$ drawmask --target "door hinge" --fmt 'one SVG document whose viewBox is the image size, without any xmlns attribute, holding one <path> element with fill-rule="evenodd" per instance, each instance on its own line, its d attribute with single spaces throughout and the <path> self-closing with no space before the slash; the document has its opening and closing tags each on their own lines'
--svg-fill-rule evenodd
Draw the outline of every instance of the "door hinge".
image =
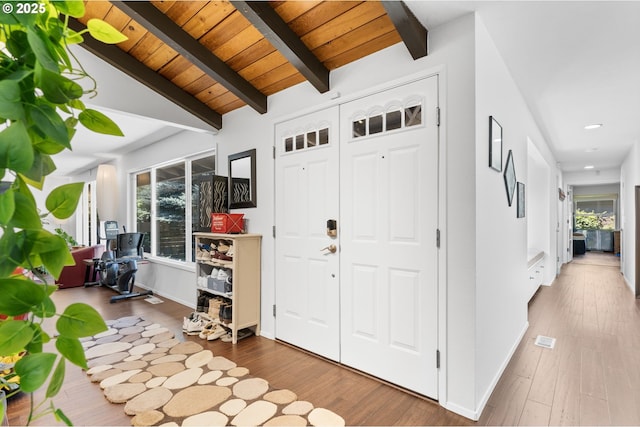
<svg viewBox="0 0 640 427">
<path fill-rule="evenodd" d="M 273 159 L 277 158 L 276 157 L 276 148 L 275 146 L 271 147 L 274 149 L 272 151 L 273 155 Z"/>
<path fill-rule="evenodd" d="M 274 224 L 272 227 L 272 235 L 275 240 L 276 234 L 276 227 Z"/>
<path fill-rule="evenodd" d="M 440 369 L 440 351 L 438 350 L 436 350 L 436 368 L 439 369 Z"/>
<path fill-rule="evenodd" d="M 437 229 L 436 232 L 436 244 L 437 248 L 440 248 L 441 242 L 441 234 L 439 229 Z"/>
<path fill-rule="evenodd" d="M 276 317 L 276 306 L 274 303 L 272 307 L 273 317 Z"/>
<path fill-rule="evenodd" d="M 441 112 L 440 107 L 437 107 L 436 116 L 437 118 L 436 123 L 437 121 L 437 126 L 440 126 L 441 120 Z"/>
</svg>

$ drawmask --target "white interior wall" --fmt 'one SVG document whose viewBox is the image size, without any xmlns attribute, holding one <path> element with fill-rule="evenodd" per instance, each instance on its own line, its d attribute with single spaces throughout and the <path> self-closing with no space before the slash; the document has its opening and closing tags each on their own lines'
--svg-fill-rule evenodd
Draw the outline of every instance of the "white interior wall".
<svg viewBox="0 0 640 427">
<path fill-rule="evenodd" d="M 493 115 L 503 127 L 503 164 L 506 160 L 508 151 L 513 150 L 517 181 L 527 182 L 527 142 L 529 138 L 549 166 L 557 164 L 550 151 L 508 70 L 498 52 L 480 16 L 476 15 L 476 178 L 477 201 L 476 206 L 476 316 L 477 334 L 475 338 L 477 383 L 475 395 L 478 412 L 482 410 L 487 400 L 527 327 L 527 306 L 528 296 L 525 291 L 527 284 L 527 218 L 517 218 L 515 198 L 512 207 L 508 206 L 503 175 L 488 167 L 488 118 Z M 557 213 L 551 213 L 551 217 L 544 228 L 547 235 L 555 234 L 555 228 Z M 546 198 L 550 200 L 555 180 L 547 179 Z M 555 259 L 556 253 L 555 243 L 546 256 Z M 556 176 L 555 168 L 547 173 Z M 544 196 L 542 188 L 540 198 Z"/>
<path fill-rule="evenodd" d="M 529 139 L 527 146 L 528 152 L 528 166 L 526 194 L 527 217 L 527 234 L 528 248 L 541 250 L 548 254 L 550 250 L 550 236 L 548 232 L 550 221 L 550 216 L 551 210 L 549 204 L 549 168 L 537 149 Z"/>
<path fill-rule="evenodd" d="M 574 186 L 593 185 L 616 183 L 620 181 L 620 168 L 611 168 L 613 169 L 591 170 L 577 171 L 564 173 L 565 181 L 566 185 Z"/>
<path fill-rule="evenodd" d="M 622 237 L 621 240 L 621 270 L 628 286 L 635 293 L 636 248 L 635 205 L 635 186 L 640 185 L 640 149 L 637 142 L 632 147 L 623 164 L 620 171 L 620 225 Z"/>
</svg>

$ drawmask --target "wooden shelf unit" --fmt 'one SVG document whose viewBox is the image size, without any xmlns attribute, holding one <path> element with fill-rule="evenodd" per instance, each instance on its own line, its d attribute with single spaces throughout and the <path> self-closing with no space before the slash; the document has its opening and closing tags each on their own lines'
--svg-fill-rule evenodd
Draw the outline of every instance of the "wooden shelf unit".
<svg viewBox="0 0 640 427">
<path fill-rule="evenodd" d="M 232 343 L 237 343 L 239 330 L 247 328 L 254 328 L 255 335 L 260 336 L 260 313 L 261 273 L 261 242 L 262 236 L 258 234 L 226 234 L 202 232 L 197 232 L 193 234 L 196 240 L 196 248 L 201 244 L 219 244 L 222 240 L 228 245 L 233 245 L 233 261 L 222 265 L 214 259 L 206 260 L 196 258 L 196 274 L 197 298 L 202 292 L 232 301 L 232 320 L 228 326 L 232 332 Z M 209 276 L 213 268 L 225 268 L 232 271 L 232 290 L 231 294 L 220 292 L 198 285 L 198 278 Z"/>
</svg>

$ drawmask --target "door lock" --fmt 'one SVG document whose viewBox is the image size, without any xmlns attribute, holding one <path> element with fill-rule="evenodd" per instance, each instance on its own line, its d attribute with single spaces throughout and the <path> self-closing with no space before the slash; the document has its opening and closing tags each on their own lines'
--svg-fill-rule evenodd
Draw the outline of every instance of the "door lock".
<svg viewBox="0 0 640 427">
<path fill-rule="evenodd" d="M 337 249 L 337 246 L 334 244 L 332 244 L 326 247 L 321 249 L 321 251 L 327 250 L 331 253 L 336 253 Z"/>
<path fill-rule="evenodd" d="M 326 227 L 327 231 L 327 235 L 330 237 L 337 237 L 337 221 L 333 219 L 328 219 Z"/>
</svg>

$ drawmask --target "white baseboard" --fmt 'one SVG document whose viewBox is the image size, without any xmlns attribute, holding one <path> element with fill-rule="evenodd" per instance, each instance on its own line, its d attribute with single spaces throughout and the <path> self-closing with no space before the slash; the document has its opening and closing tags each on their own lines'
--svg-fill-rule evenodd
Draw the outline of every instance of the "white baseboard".
<svg viewBox="0 0 640 427">
<path fill-rule="evenodd" d="M 176 298 L 172 296 L 169 296 L 161 292 L 157 292 L 154 288 L 149 287 L 142 283 L 136 282 L 135 285 L 143 289 L 153 291 L 153 294 L 170 300 L 179 303 L 188 307 L 195 310 L 196 307 L 193 301 L 184 301 Z"/>
<path fill-rule="evenodd" d="M 445 402 L 440 401 L 440 405 L 447 410 L 455 413 L 471 420 L 476 421 L 479 419 L 479 415 L 477 411 L 474 411 L 469 409 L 450 402 Z"/>
</svg>

